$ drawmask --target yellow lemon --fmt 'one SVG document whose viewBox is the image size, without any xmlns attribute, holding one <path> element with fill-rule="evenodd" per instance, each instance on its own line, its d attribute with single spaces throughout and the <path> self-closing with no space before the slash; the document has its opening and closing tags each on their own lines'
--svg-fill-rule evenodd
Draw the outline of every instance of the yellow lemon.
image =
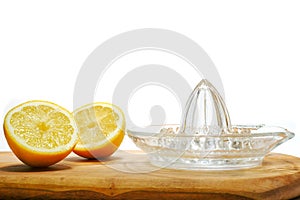
<svg viewBox="0 0 300 200">
<path fill-rule="evenodd" d="M 78 155 L 87 158 L 103 158 L 111 155 L 117 150 L 120 145 L 122 141 L 124 136 L 125 122 L 124 114 L 120 108 L 112 104 L 103 102 L 98 102 L 89 104 L 77 109 L 73 112 L 76 123 L 78 128 L 79 136 L 79 140 L 73 151 Z"/>
<path fill-rule="evenodd" d="M 21 161 L 30 166 L 35 167 L 45 167 L 56 163 L 65 158 L 73 149 L 77 141 L 77 131 L 75 121 L 72 114 L 68 111 L 60 106 L 50 102 L 44 101 L 29 101 L 12 108 L 6 115 L 4 121 L 4 131 L 6 139 L 13 152 Z"/>
</svg>

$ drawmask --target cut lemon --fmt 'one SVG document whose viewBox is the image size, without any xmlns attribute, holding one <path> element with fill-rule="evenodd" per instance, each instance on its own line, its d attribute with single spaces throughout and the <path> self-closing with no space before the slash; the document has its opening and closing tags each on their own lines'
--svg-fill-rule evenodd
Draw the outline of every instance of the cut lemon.
<svg viewBox="0 0 300 200">
<path fill-rule="evenodd" d="M 124 137 L 125 121 L 124 115 L 121 109 L 114 105 L 109 103 L 98 102 L 96 103 L 88 104 L 78 109 L 73 112 L 76 123 L 78 128 L 79 134 L 79 140 L 73 151 L 78 155 L 87 158 L 102 158 L 107 157 L 114 153 L 118 149 Z"/>
<path fill-rule="evenodd" d="M 65 109 L 53 103 L 44 101 L 29 101 L 12 108 L 6 115 L 4 121 L 4 131 L 7 142 L 14 153 L 21 161 L 30 166 L 35 167 L 44 167 L 49 166 L 58 162 L 67 156 L 73 149 L 77 141 L 77 131 L 75 121 L 71 113 Z"/>
</svg>

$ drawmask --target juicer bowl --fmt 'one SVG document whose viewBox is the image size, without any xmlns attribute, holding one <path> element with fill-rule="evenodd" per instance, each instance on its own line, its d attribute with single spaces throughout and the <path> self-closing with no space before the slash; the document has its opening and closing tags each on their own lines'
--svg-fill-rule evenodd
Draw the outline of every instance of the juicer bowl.
<svg viewBox="0 0 300 200">
<path fill-rule="evenodd" d="M 294 137 L 294 133 L 280 127 L 272 127 L 261 125 L 233 125 L 230 132 L 218 135 L 188 134 L 180 133 L 179 125 L 163 125 L 161 126 L 150 126 L 141 129 L 135 128 L 127 130 L 127 134 L 138 147 L 146 153 L 151 164 L 163 168 L 168 168 L 190 170 L 230 170 L 257 167 L 261 165 L 264 157 L 276 147 L 281 144 Z"/>
</svg>

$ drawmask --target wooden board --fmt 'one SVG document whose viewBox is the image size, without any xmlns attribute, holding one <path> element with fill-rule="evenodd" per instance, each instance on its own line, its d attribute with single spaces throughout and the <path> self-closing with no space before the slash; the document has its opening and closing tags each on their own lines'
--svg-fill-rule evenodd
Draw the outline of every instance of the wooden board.
<svg viewBox="0 0 300 200">
<path fill-rule="evenodd" d="M 290 156 L 281 154 L 269 154 L 264 161 L 263 166 L 256 168 L 246 170 L 226 171 L 190 171 L 163 169 L 159 169 L 150 165 L 145 154 L 138 152 L 129 152 L 119 151 L 112 157 L 102 162 L 82 159 L 73 154 L 61 162 L 48 168 L 42 169 L 34 169 L 26 166 L 16 159 L 12 153 L 6 152 L 0 153 L 0 199 L 20 198 L 43 199 L 154 199 L 257 199 L 288 199 L 300 196 L 300 158 Z"/>
</svg>

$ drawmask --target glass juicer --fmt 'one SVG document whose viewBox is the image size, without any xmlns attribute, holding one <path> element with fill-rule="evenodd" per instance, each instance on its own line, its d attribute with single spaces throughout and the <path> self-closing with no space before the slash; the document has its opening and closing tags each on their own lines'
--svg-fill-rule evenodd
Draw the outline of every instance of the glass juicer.
<svg viewBox="0 0 300 200">
<path fill-rule="evenodd" d="M 273 127 L 261 125 L 231 125 L 230 117 L 225 104 L 222 98 L 214 86 L 208 80 L 204 79 L 195 87 L 189 98 L 182 116 L 182 121 L 180 125 L 171 125 L 151 126 L 141 129 L 135 128 L 127 130 L 128 135 L 136 145 L 146 153 L 151 164 L 163 168 L 168 168 L 190 170 L 230 170 L 257 167 L 261 165 L 265 156 L 277 146 L 294 137 L 294 133 L 280 127 Z"/>
</svg>

